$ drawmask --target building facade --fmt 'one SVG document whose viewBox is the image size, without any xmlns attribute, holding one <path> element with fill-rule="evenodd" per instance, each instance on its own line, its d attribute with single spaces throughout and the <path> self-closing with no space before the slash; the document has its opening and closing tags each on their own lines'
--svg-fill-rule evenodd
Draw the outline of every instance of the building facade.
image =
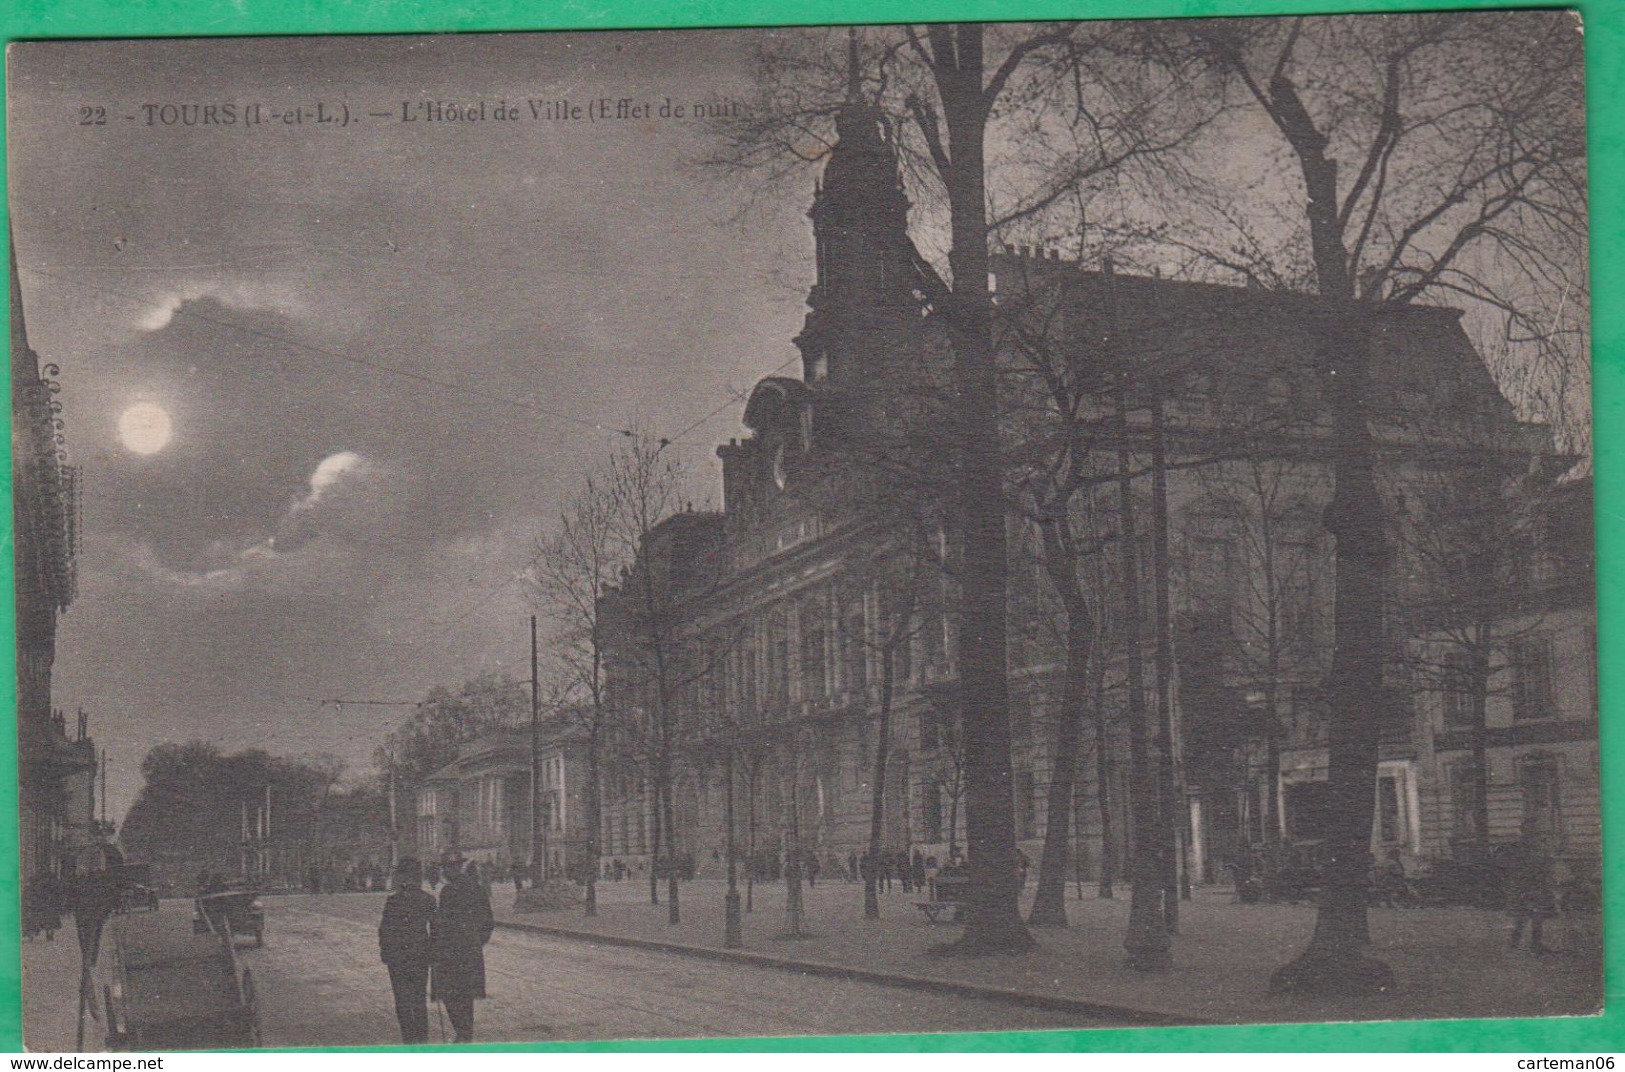
<svg viewBox="0 0 1625 1072">
<path fill-rule="evenodd" d="M 674 743 L 669 776 L 650 777 L 649 750 L 627 755 L 606 781 L 601 840 L 605 857 L 642 860 L 656 852 L 719 871 L 731 827 L 736 853 L 758 867 L 789 852 L 844 864 L 867 850 L 877 823 L 882 851 L 949 857 L 964 849 L 963 730 L 957 690 L 953 526 L 936 504 L 952 501 L 940 467 L 948 377 L 946 331 L 932 305 L 941 285 L 911 242 L 896 157 L 877 114 L 848 104 L 810 212 L 818 252 L 797 377 L 771 376 L 755 386 L 743 417 L 748 435 L 722 446 L 723 510 L 676 516 L 646 535 L 640 559 L 611 601 L 620 632 L 608 665 L 614 701 L 645 742 L 663 735 Z M 1046 252 L 1009 249 L 992 257 L 1002 365 L 1009 377 L 1016 464 L 1038 469 L 1060 432 L 1019 409 L 1046 360 L 1081 377 L 1090 367 L 1128 371 L 1138 394 L 1115 418 L 1104 390 L 1074 411 L 1083 489 L 1064 506 L 1080 535 L 1096 544 L 1084 577 L 1099 622 L 1085 711 L 1064 709 L 1063 610 L 1044 569 L 1040 513 L 1010 510 L 1009 620 L 1014 824 L 1021 849 L 1036 861 L 1048 825 L 1059 723 L 1076 718 L 1084 726 L 1068 832 L 1078 873 L 1092 877 L 1126 858 L 1129 845 L 1125 569 L 1137 572 L 1149 711 L 1163 710 L 1181 854 L 1193 881 L 1228 881 L 1240 856 L 1271 840 L 1314 844 L 1327 815 L 1327 706 L 1320 686 L 1331 663 L 1333 556 L 1321 520 L 1331 497 L 1330 427 L 1314 365 L 1316 300 L 1303 296 L 1090 270 Z M 1451 309 L 1413 308 L 1372 319 L 1372 418 L 1385 494 L 1397 505 L 1390 542 L 1387 682 L 1373 850 L 1440 855 L 1456 821 L 1442 804 L 1461 740 L 1438 728 L 1437 693 L 1418 677 L 1408 653 L 1428 640 L 1418 609 L 1440 597 L 1424 583 L 1429 523 L 1401 508 L 1429 488 L 1455 486 L 1464 472 L 1497 489 L 1535 483 L 1547 495 L 1574 460 L 1554 451 L 1547 428 L 1519 423 Z M 1596 804 L 1594 695 L 1581 680 L 1594 664 L 1589 583 L 1540 620 L 1554 630 L 1551 718 L 1525 726 L 1499 702 L 1493 715 L 1495 838 L 1535 822 L 1562 823 L 1577 847 L 1592 844 Z M 1127 514 L 1111 476 L 1121 454 L 1135 475 Z M 656 845 L 656 819 L 669 797 L 673 844 Z M 1551 754 L 1559 737 L 1566 749 L 1555 789 Z M 1570 539 L 1590 543 L 1588 511 Z"/>
<path fill-rule="evenodd" d="M 415 793 L 415 849 L 427 863 L 446 857 L 459 857 L 491 865 L 505 875 L 515 864 L 530 866 L 532 839 L 532 738 L 529 729 L 512 729 L 484 735 L 462 745 L 455 760 L 433 773 Z M 537 758 L 540 785 L 539 804 L 542 853 L 551 874 L 563 875 L 578 867 L 585 850 L 584 763 L 579 735 L 565 726 L 545 725 Z"/>
<path fill-rule="evenodd" d="M 53 364 L 43 364 L 29 344 L 13 243 L 10 296 L 11 304 L 12 484 L 13 491 L 20 825 L 19 832 L 23 881 L 58 872 L 82 852 L 88 862 L 101 834 L 94 826 L 96 749 L 81 715 L 71 736 L 65 714 L 53 706 L 52 683 L 58 621 L 76 595 L 75 559 L 79 526 L 79 470 L 67 464 Z"/>
</svg>

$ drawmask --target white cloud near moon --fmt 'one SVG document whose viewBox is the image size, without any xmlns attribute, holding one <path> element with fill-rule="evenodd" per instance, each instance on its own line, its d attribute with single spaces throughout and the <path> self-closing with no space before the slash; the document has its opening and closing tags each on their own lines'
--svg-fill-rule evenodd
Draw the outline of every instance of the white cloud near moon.
<svg viewBox="0 0 1625 1072">
<path fill-rule="evenodd" d="M 310 475 L 307 490 L 294 497 L 273 528 L 272 534 L 235 551 L 219 549 L 231 558 L 224 564 L 197 570 L 181 570 L 165 565 L 150 546 L 143 545 L 135 551 L 132 561 L 141 572 L 164 583 L 184 588 L 238 589 L 263 570 L 273 569 L 293 558 L 322 534 L 323 514 L 337 514 L 344 506 L 365 507 L 369 500 L 375 505 L 377 497 L 359 494 L 368 483 L 376 486 L 380 468 L 357 452 L 345 450 L 324 457 Z M 353 529 L 355 518 L 338 518 L 346 529 Z"/>
<path fill-rule="evenodd" d="M 314 507 L 328 492 L 349 476 L 364 475 L 370 464 L 357 453 L 352 451 L 342 451 L 325 457 L 316 467 L 309 480 L 309 491 L 291 507 L 292 512 L 304 512 Z"/>
<path fill-rule="evenodd" d="M 168 326 L 179 311 L 187 304 L 211 299 L 231 309 L 272 311 L 288 317 L 299 317 L 307 312 L 306 304 L 290 287 L 260 281 L 193 280 L 157 296 L 153 305 L 143 311 L 137 321 L 137 328 L 144 332 L 156 332 Z"/>
</svg>

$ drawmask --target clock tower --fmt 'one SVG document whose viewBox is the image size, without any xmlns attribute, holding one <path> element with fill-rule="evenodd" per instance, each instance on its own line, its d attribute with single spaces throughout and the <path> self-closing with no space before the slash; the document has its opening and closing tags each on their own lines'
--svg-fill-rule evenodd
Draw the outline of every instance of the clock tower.
<svg viewBox="0 0 1625 1072">
<path fill-rule="evenodd" d="M 849 84 L 847 98 L 836 117 L 836 136 L 810 211 L 816 246 L 816 280 L 807 300 L 810 307 L 803 330 L 795 341 L 802 354 L 804 382 L 841 388 L 864 387 L 867 372 L 901 355 L 921 314 L 915 249 L 907 234 L 908 201 L 902 186 L 896 149 L 889 123 L 875 106 L 861 99 L 856 33 L 849 38 Z"/>
</svg>

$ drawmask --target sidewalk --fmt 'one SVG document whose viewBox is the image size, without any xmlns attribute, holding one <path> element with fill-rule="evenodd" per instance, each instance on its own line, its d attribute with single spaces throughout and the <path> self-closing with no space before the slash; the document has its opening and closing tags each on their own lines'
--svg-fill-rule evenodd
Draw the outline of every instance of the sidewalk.
<svg viewBox="0 0 1625 1072">
<path fill-rule="evenodd" d="M 1315 909 L 1308 905 L 1240 905 L 1227 890 L 1202 889 L 1181 905 L 1181 934 L 1173 939 L 1174 970 L 1164 975 L 1143 975 L 1124 968 L 1122 944 L 1129 904 L 1126 889 L 1114 900 L 1102 900 L 1086 885 L 1082 901 L 1069 886 L 1067 907 L 1072 926 L 1064 930 L 1034 929 L 1040 947 L 1025 956 L 969 958 L 930 956 L 927 950 L 956 938 L 960 929 L 952 924 L 930 925 L 897 886 L 882 895 L 882 920 L 862 919 L 862 886 L 838 881 L 804 891 L 806 939 L 785 939 L 783 883 L 757 886 L 753 912 L 744 915 L 744 951 L 752 960 L 764 957 L 817 970 L 844 969 L 909 985 L 973 986 L 1093 1013 L 1109 1022 L 1246 1023 L 1594 1014 L 1602 1006 L 1601 961 L 1572 955 L 1537 957 L 1507 948 L 1508 923 L 1502 914 L 1459 908 L 1371 910 L 1372 953 L 1393 967 L 1398 984 L 1393 993 L 1366 999 L 1317 999 L 1267 995 L 1268 977 L 1302 949 L 1312 931 Z M 498 922 L 564 933 L 662 943 L 722 958 L 724 883 L 708 879 L 684 883 L 680 891 L 681 925 L 669 927 L 667 905 L 651 906 L 646 879 L 599 885 L 599 916 L 589 919 L 578 909 L 516 914 L 510 885 L 492 889 Z M 1561 925 L 1551 924 L 1551 941 L 1560 939 Z"/>
<path fill-rule="evenodd" d="M 78 1016 L 80 954 L 72 917 L 68 917 L 63 928 L 57 931 L 53 940 L 47 942 L 43 936 L 21 942 L 22 1029 L 25 1046 L 32 1052 L 69 1052 L 75 1050 Z M 102 1051 L 105 1030 L 99 1020 L 86 1023 L 85 1048 L 89 1051 Z"/>
</svg>

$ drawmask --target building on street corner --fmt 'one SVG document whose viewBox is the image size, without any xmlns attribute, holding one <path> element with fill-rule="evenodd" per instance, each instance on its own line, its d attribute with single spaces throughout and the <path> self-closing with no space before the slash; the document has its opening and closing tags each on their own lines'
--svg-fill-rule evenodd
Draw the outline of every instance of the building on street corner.
<svg viewBox="0 0 1625 1072">
<path fill-rule="evenodd" d="M 654 852 L 662 789 L 651 776 L 650 741 L 675 737 L 670 792 L 675 842 L 658 850 L 702 873 L 720 873 L 731 756 L 736 853 L 773 872 L 788 852 L 846 866 L 868 848 L 878 776 L 882 851 L 948 858 L 965 849 L 952 559 L 955 537 L 929 455 L 943 450 L 947 334 L 933 308 L 934 277 L 910 241 L 897 161 L 886 131 L 862 105 L 847 105 L 810 212 L 818 252 L 797 376 L 769 376 L 754 387 L 743 417 L 748 434 L 722 446 L 723 510 L 677 514 L 646 534 L 641 557 L 610 602 L 619 627 L 609 679 L 637 739 L 605 779 L 601 855 L 643 867 Z M 1125 529 L 1110 474 L 1120 448 L 1146 473 L 1160 436 L 1163 498 L 1139 487 L 1133 499 L 1146 667 L 1154 662 L 1158 588 L 1169 611 L 1168 731 L 1152 734 L 1169 749 L 1179 855 L 1191 882 L 1230 882 L 1270 845 L 1313 855 L 1327 816 L 1327 675 L 1332 642 L 1331 551 L 1320 520 L 1332 494 L 1328 430 L 1310 357 L 1315 299 L 1253 288 L 1120 275 L 1035 249 L 1009 249 L 991 261 L 1005 365 L 1013 377 L 1044 359 L 1082 370 L 1108 335 L 1134 375 L 1138 400 L 1119 426 L 1106 410 L 1083 410 L 1093 488 L 1071 504 L 1079 529 L 1107 550 Z M 1387 316 L 1373 333 L 1373 417 L 1385 490 L 1398 505 L 1388 574 L 1390 651 L 1372 852 L 1435 859 L 1550 829 L 1569 853 L 1595 855 L 1597 804 L 1588 485 L 1542 426 L 1518 422 L 1452 309 L 1420 307 Z M 1008 522 L 1013 821 L 1023 853 L 1037 861 L 1050 815 L 1057 728 L 1066 716 L 1084 722 L 1068 833 L 1077 875 L 1095 878 L 1128 857 L 1128 741 L 1118 553 L 1095 554 L 1092 595 L 1103 625 L 1086 712 L 1062 710 L 1061 606 L 1045 575 L 1038 524 L 1019 515 Z M 1462 824 L 1463 731 L 1440 714 L 1452 693 L 1419 666 L 1445 626 L 1429 618 L 1461 580 L 1435 563 L 1509 518 L 1529 516 L 1534 502 L 1564 503 L 1529 546 L 1553 580 L 1526 602 L 1492 608 L 1505 637 L 1483 736 L 1489 753 L 1491 822 L 1480 832 Z M 896 581 L 903 560 L 914 562 L 905 592 Z"/>
<path fill-rule="evenodd" d="M 29 344 L 13 241 L 10 271 L 11 330 L 12 478 L 14 522 L 20 818 L 19 838 L 23 883 L 76 866 L 75 856 L 84 852 L 87 866 L 100 836 L 94 825 L 97 752 L 81 714 L 71 735 L 65 714 L 52 705 L 52 678 L 58 621 L 76 596 L 76 559 L 79 523 L 79 470 L 67 463 L 61 406 L 56 397 L 57 366 L 42 362 Z"/>
<path fill-rule="evenodd" d="M 505 876 L 516 863 L 529 867 L 531 836 L 531 735 L 528 728 L 495 731 L 461 744 L 456 759 L 431 774 L 415 794 L 415 836 L 417 851 L 428 863 L 450 854 L 490 865 Z M 585 777 L 580 734 L 569 725 L 546 723 L 539 755 L 542 844 L 550 875 L 577 874 L 585 850 L 583 792 Z"/>
</svg>

